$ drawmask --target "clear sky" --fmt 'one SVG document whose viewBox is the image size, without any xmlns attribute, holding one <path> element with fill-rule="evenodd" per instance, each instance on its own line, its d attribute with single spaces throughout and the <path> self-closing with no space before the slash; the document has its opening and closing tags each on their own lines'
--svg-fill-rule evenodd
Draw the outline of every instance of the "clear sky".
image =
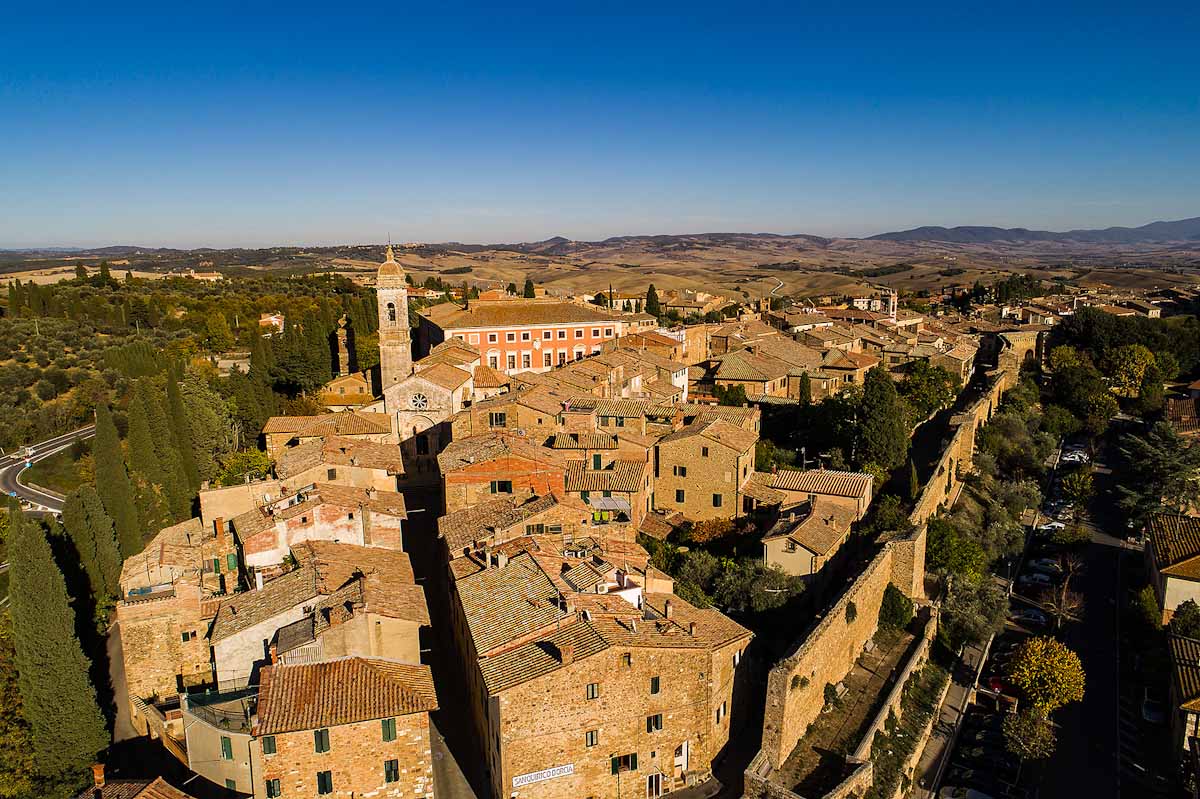
<svg viewBox="0 0 1200 799">
<path fill-rule="evenodd" d="M 0 247 L 67 245 L 261 246 L 394 240 L 500 242 L 654 233 L 757 231 L 863 235 L 926 224 L 987 224 L 1053 229 L 1130 224 L 1200 215 L 1200 15 L 1195 3 L 925 3 L 704 3 L 320 3 L 243 3 L 55 5 L 54 15 L 22 16 L 46 3 L 8 4 L 0 31 Z"/>
</svg>

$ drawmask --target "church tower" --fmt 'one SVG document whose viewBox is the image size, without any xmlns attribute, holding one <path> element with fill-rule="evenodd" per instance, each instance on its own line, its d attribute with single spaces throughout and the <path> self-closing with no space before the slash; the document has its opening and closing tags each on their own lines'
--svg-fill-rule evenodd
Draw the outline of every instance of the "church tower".
<svg viewBox="0 0 1200 799">
<path fill-rule="evenodd" d="M 399 264 L 395 261 L 392 247 L 389 242 L 386 253 L 386 261 L 380 265 L 377 273 L 376 286 L 378 299 L 381 388 L 385 391 L 408 376 L 412 370 L 411 340 L 409 324 L 407 286 L 404 274 Z"/>
</svg>

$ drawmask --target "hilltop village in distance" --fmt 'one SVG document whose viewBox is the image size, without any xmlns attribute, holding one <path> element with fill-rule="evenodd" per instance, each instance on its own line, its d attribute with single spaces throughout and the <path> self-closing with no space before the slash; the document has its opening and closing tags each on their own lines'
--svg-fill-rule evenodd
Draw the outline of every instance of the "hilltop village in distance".
<svg viewBox="0 0 1200 799">
<path fill-rule="evenodd" d="M 93 391 L 95 422 L 74 435 L 69 415 L 20 438 L 13 493 L 74 547 L 103 624 L 105 646 L 115 744 L 96 760 L 83 797 L 532 797 L 539 798 L 1025 796 L 1055 789 L 1048 759 L 1080 757 L 1068 717 L 1117 698 L 1083 693 L 1084 674 L 1101 654 L 1080 647 L 1102 558 L 1129 558 L 1128 592 L 1151 609 L 1143 644 L 1161 653 L 1170 682 L 1145 684 L 1163 718 L 1142 720 L 1168 773 L 1186 774 L 1200 693 L 1192 652 L 1200 650 L 1195 506 L 1148 467 L 1136 502 L 1112 508 L 1103 465 L 1131 435 L 1186 461 L 1197 428 L 1197 288 L 1177 280 L 1162 288 L 1077 287 L 1019 272 L 942 293 L 888 288 L 798 297 L 679 287 L 552 293 L 531 275 L 520 287 L 417 279 L 390 244 L 371 273 L 280 278 L 257 287 L 259 301 L 221 299 L 251 277 L 201 271 L 152 279 L 107 263 L 52 282 L 10 281 L 5 321 L 79 320 L 103 329 L 170 330 L 153 348 L 123 338 L 97 357 L 96 381 L 45 391 L 44 408 Z M 1171 628 L 1186 601 L 1197 629 Z M 11 543 L 40 529 L 30 516 L 7 540 Z M 201 441 L 213 419 L 230 441 Z M 13 585 L 11 612 L 34 612 Z"/>
</svg>

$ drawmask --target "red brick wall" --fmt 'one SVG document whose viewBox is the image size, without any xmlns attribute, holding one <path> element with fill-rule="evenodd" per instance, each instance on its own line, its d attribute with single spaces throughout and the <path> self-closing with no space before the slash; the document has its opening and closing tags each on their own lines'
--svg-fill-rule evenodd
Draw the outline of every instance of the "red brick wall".
<svg viewBox="0 0 1200 799">
<path fill-rule="evenodd" d="M 444 478 L 446 513 L 475 505 L 497 497 L 489 492 L 491 481 L 507 480 L 512 482 L 513 496 L 523 498 L 553 492 L 563 496 L 565 474 L 562 466 L 547 461 L 539 462 L 513 455 L 508 455 L 448 473 Z"/>
</svg>

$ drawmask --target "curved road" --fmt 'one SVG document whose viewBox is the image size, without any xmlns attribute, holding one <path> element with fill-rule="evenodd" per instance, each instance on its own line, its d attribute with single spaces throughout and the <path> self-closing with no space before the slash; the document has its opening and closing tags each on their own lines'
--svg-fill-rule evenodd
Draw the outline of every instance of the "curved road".
<svg viewBox="0 0 1200 799">
<path fill-rule="evenodd" d="M 30 503 L 32 512 L 41 512 L 60 513 L 63 505 L 63 497 L 28 485 L 21 481 L 20 476 L 29 464 L 38 462 L 67 449 L 78 439 L 91 438 L 95 432 L 95 425 L 88 426 L 54 437 L 33 445 L 33 454 L 27 458 L 20 451 L 0 458 L 0 492 L 4 497 L 15 496 Z"/>
</svg>

